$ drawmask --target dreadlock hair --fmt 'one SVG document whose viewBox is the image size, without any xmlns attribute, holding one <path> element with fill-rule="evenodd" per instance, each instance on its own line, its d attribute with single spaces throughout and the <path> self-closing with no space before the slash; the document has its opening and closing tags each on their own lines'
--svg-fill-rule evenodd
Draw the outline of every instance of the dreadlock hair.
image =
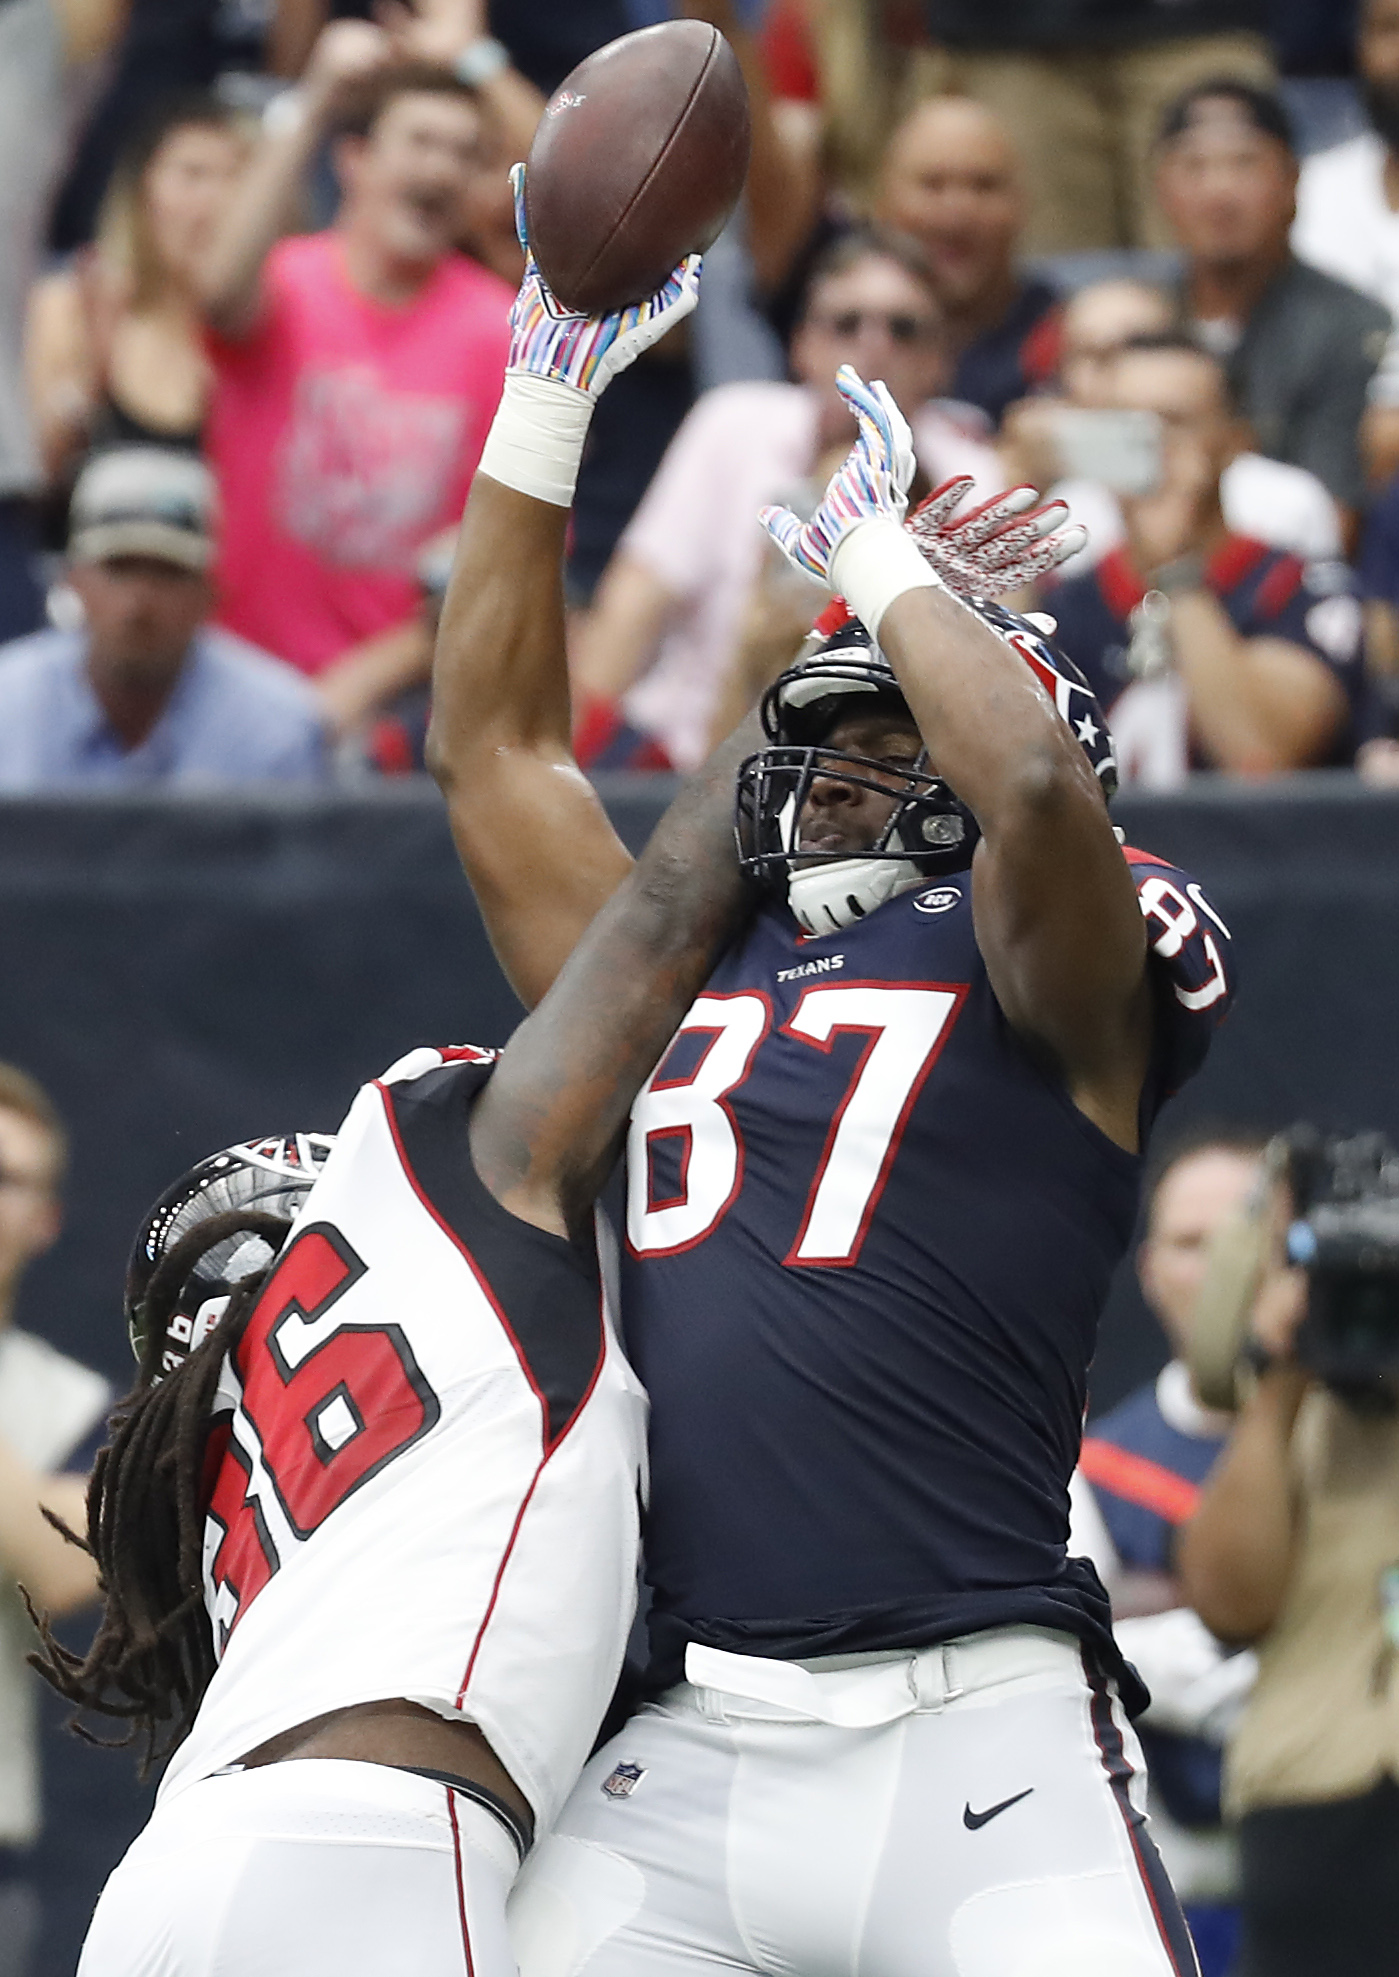
<svg viewBox="0 0 1399 1977">
<path fill-rule="evenodd" d="M 216 1665 L 212 1633 L 203 1602 L 204 1463 L 213 1400 L 226 1355 L 236 1348 L 292 1224 L 283 1218 L 246 1209 L 210 1216 L 175 1244 L 153 1272 L 146 1296 L 147 1329 L 137 1381 L 109 1418 L 110 1440 L 97 1457 L 88 1490 L 86 1539 L 51 1517 L 63 1534 L 89 1552 L 97 1563 L 105 1610 L 95 1636 L 84 1656 L 67 1649 L 29 1604 L 44 1645 L 28 1660 L 76 1708 L 70 1727 L 90 1742 L 119 1747 L 144 1738 L 143 1775 L 187 1735 Z M 212 1332 L 172 1372 L 160 1377 L 167 1327 L 198 1263 L 212 1248 L 240 1234 L 264 1238 L 275 1252 L 265 1269 L 239 1282 Z M 127 1720 L 125 1737 L 99 1739 L 78 1720 L 84 1710 Z"/>
</svg>

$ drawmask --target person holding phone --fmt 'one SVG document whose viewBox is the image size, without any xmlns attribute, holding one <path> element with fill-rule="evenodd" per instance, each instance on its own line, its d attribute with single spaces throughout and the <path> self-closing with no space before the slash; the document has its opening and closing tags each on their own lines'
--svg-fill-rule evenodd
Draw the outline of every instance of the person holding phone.
<svg viewBox="0 0 1399 1977">
<path fill-rule="evenodd" d="M 1050 490 L 1088 531 L 1088 540 L 1070 567 L 1081 574 L 1126 539 L 1119 496 L 1142 492 L 1156 483 L 1160 466 L 1160 428 L 1153 414 L 1116 408 L 1113 402 L 1115 359 L 1131 339 L 1165 333 L 1175 326 L 1175 304 L 1167 290 L 1137 278 L 1116 277 L 1087 285 L 1064 304 L 1060 321 L 1059 368 L 1052 386 L 1008 408 L 997 447 L 1009 484 L 1022 480 Z M 1342 553 L 1341 516 L 1333 497 L 1312 472 L 1257 453 L 1251 429 L 1238 420 L 1234 450 L 1220 476 L 1221 507 L 1229 529 L 1308 560 L 1338 558 Z"/>
<path fill-rule="evenodd" d="M 1070 576 L 1044 592 L 1063 647 L 1084 671 L 1111 717 L 1124 780 L 1170 788 L 1196 767 L 1252 776 L 1350 761 L 1361 718 L 1360 608 L 1349 569 L 1339 560 L 1307 563 L 1230 529 L 1221 501 L 1221 476 L 1236 446 L 1236 426 L 1224 373 L 1217 360 L 1183 335 L 1167 333 L 1131 339 L 1114 360 L 1106 399 L 1111 410 L 1152 417 L 1159 435 L 1159 467 L 1120 496 L 1127 539 L 1086 574 Z"/>
</svg>

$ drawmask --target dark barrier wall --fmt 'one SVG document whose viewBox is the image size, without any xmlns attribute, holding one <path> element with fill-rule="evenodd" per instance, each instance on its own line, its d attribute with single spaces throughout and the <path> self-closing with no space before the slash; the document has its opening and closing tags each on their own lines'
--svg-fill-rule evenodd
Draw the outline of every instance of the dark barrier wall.
<svg viewBox="0 0 1399 1977">
<path fill-rule="evenodd" d="M 0 804 L 0 1054 L 33 1070 L 52 1091 L 75 1134 L 67 1234 L 27 1284 L 20 1320 L 123 1382 L 130 1370 L 118 1312 L 122 1268 L 137 1216 L 176 1172 L 229 1140 L 289 1128 L 334 1128 L 358 1084 L 420 1041 L 502 1041 L 520 1013 L 491 958 L 432 789 L 400 786 L 351 797 L 193 802 L 119 798 Z M 1379 1124 L 1399 1136 L 1399 1054 L 1392 1037 L 1399 972 L 1399 801 L 1321 774 L 1278 791 L 1198 787 L 1182 798 L 1122 800 L 1117 813 L 1133 842 L 1183 864 L 1201 879 L 1235 934 L 1244 992 L 1205 1073 L 1174 1108 L 1176 1125 L 1206 1113 L 1270 1126 L 1304 1114 L 1334 1125 Z M 37 1867 L 50 1909 L 42 1977 L 67 1977 L 99 1879 L 142 1815 L 127 1759 L 50 1742 L 51 1830 Z M 1105 1406 L 1156 1364 L 1160 1347 L 1125 1283 L 1109 1312 L 1095 1378 L 1095 1402 Z M 664 785 L 618 782 L 604 791 L 628 843 L 643 842 L 667 794 Z"/>
</svg>

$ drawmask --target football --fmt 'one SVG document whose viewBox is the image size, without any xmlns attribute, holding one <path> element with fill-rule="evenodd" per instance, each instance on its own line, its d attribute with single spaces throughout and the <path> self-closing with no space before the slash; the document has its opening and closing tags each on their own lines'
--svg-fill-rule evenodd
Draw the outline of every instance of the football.
<svg viewBox="0 0 1399 1977">
<path fill-rule="evenodd" d="M 712 245 L 739 199 L 748 164 L 750 129 L 746 87 L 734 53 L 718 29 L 697 20 L 676 20 L 633 32 L 598 50 L 572 71 L 545 108 L 528 159 L 525 198 L 530 242 L 542 274 L 557 301 L 568 310 L 590 315 L 609 313 L 650 297 L 684 256 Z"/>
</svg>

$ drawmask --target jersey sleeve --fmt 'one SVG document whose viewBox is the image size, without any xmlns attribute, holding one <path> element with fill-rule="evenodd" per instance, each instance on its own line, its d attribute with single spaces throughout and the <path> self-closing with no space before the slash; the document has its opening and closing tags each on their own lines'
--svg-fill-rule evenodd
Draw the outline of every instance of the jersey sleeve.
<svg viewBox="0 0 1399 1977">
<path fill-rule="evenodd" d="M 1335 678 L 1352 704 L 1361 689 L 1363 670 L 1361 663 L 1363 616 L 1355 580 L 1347 565 L 1339 560 L 1302 562 L 1290 556 L 1282 556 L 1269 568 L 1253 595 L 1246 635 L 1279 637 L 1302 648 L 1320 661 Z"/>
<path fill-rule="evenodd" d="M 1217 1028 L 1232 1006 L 1235 985 L 1230 931 L 1197 882 L 1169 863 L 1129 847 L 1125 851 L 1146 925 L 1151 961 L 1157 977 L 1154 1109 L 1200 1069 Z"/>
</svg>

